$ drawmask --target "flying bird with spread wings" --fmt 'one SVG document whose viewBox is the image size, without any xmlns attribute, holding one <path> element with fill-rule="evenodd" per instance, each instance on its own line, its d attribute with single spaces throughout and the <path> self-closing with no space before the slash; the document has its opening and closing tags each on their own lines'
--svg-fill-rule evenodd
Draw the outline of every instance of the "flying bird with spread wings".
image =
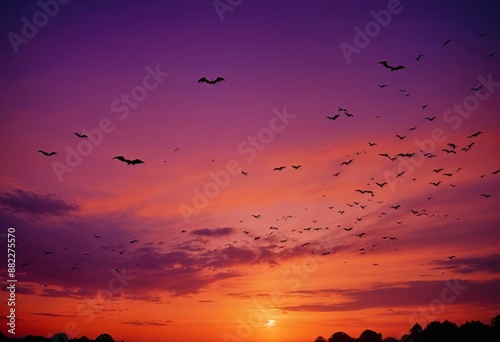
<svg viewBox="0 0 500 342">
<path fill-rule="evenodd" d="M 202 83 L 215 84 L 222 81 L 225 81 L 225 79 L 221 77 L 217 77 L 216 79 L 208 80 L 207 78 L 203 77 L 198 80 L 198 83 Z"/>
</svg>

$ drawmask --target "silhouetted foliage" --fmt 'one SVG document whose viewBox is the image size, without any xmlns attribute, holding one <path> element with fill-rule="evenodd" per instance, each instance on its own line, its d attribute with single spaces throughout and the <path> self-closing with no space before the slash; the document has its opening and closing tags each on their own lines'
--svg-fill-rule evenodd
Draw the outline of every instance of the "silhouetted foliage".
<svg viewBox="0 0 500 342">
<path fill-rule="evenodd" d="M 337 332 L 333 334 L 332 334 L 330 338 L 329 337 L 328 342 L 351 342 L 355 340 L 347 334 L 343 332 Z"/>
<path fill-rule="evenodd" d="M 382 334 L 376 332 L 371 330 L 366 330 L 362 332 L 360 336 L 356 341 L 359 342 L 382 342 Z"/>
<path fill-rule="evenodd" d="M 444 322 L 436 321 L 430 322 L 424 329 L 419 323 L 415 323 L 409 331 L 409 333 L 402 336 L 400 340 L 392 337 L 387 337 L 382 340 L 382 334 L 376 332 L 372 330 L 366 330 L 356 339 L 343 332 L 334 332 L 326 342 L 449 342 L 500 342 L 500 315 L 491 319 L 490 326 L 479 321 L 467 321 L 459 327 L 455 323 L 445 320 Z M 325 342 L 324 337 L 320 336 L 314 342 Z"/>
</svg>

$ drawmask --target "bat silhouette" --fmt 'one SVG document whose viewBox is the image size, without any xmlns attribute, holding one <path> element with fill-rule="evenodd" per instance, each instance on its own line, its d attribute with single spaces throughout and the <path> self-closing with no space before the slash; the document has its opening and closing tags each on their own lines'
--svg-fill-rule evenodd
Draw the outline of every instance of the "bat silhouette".
<svg viewBox="0 0 500 342">
<path fill-rule="evenodd" d="M 57 155 L 57 153 L 55 152 L 46 152 L 42 150 L 38 150 L 38 152 L 42 153 L 43 155 L 48 156 Z"/>
<path fill-rule="evenodd" d="M 262 215 L 259 214 L 255 215 L 255 214 L 250 215 L 253 216 L 254 218 L 258 218 Z"/>
<path fill-rule="evenodd" d="M 456 154 L 456 151 L 452 150 L 444 149 L 441 150 L 449 154 L 450 153 Z"/>
<path fill-rule="evenodd" d="M 440 169 L 434 169 L 433 172 L 438 173 L 444 170 L 443 168 L 438 168 Z"/>
<path fill-rule="evenodd" d="M 398 158 L 396 157 L 391 157 L 386 153 L 382 153 L 384 154 L 380 154 L 378 155 L 386 157 L 388 158 L 392 161 L 396 160 Z"/>
<path fill-rule="evenodd" d="M 275 171 L 281 171 L 286 168 L 286 166 L 282 166 L 280 167 L 276 167 L 272 170 Z"/>
<path fill-rule="evenodd" d="M 248 172 L 242 171 L 241 172 L 242 174 L 246 176 L 248 175 Z"/>
<path fill-rule="evenodd" d="M 405 171 L 401 171 L 403 172 L 398 173 L 396 177 L 397 178 L 401 177 L 404 173 L 405 175 Z"/>
<path fill-rule="evenodd" d="M 482 194 L 480 195 L 486 198 L 492 197 L 491 196 L 491 194 Z"/>
<path fill-rule="evenodd" d="M 187 231 L 185 230 L 181 230 L 180 233 L 187 233 Z"/>
<path fill-rule="evenodd" d="M 398 205 L 391 206 L 390 208 L 396 209 L 400 208 L 400 207 L 399 203 Z"/>
<path fill-rule="evenodd" d="M 338 106 L 338 111 L 347 111 L 345 108 L 339 107 Z"/>
<path fill-rule="evenodd" d="M 467 138 L 471 138 L 476 137 L 483 133 L 483 132 L 478 131 L 478 132 L 475 133 L 470 135 L 471 136 L 467 136 Z"/>
<path fill-rule="evenodd" d="M 340 171 L 332 175 L 336 177 L 340 175 L 339 174 L 342 172 Z"/>
<path fill-rule="evenodd" d="M 392 71 L 401 70 L 399 69 L 403 69 L 406 68 L 402 65 L 397 66 L 395 67 L 388 65 L 387 61 L 382 61 L 377 64 L 381 64 L 386 68 L 390 69 Z"/>
<path fill-rule="evenodd" d="M 451 260 L 452 259 L 456 257 L 455 255 L 450 255 L 452 256 L 447 256 L 447 258 Z"/>
<path fill-rule="evenodd" d="M 451 41 L 451 39 L 446 40 L 443 44 L 444 45 L 446 45 L 450 43 Z"/>
<path fill-rule="evenodd" d="M 463 147 L 462 150 L 463 151 L 467 152 L 474 144 L 473 142 L 468 145 L 466 146 L 468 147 Z"/>
<path fill-rule="evenodd" d="M 429 121 L 434 121 L 432 120 L 436 119 L 436 116 L 432 117 L 427 117 L 423 118 Z"/>
<path fill-rule="evenodd" d="M 423 105 L 422 107 L 421 105 L 422 110 L 423 110 L 429 105 Z"/>
<path fill-rule="evenodd" d="M 483 85 L 479 85 L 479 86 L 474 88 L 474 87 L 469 90 L 470 91 L 478 91 L 483 88 Z"/>
<path fill-rule="evenodd" d="M 496 52 L 493 52 L 491 53 L 486 57 L 490 57 L 494 56 Z"/>
<path fill-rule="evenodd" d="M 441 182 L 442 181 L 440 181 L 436 182 L 429 182 L 429 184 L 431 184 L 437 187 L 437 185 L 438 187 Z"/>
<path fill-rule="evenodd" d="M 47 255 L 54 254 L 54 252 L 52 251 L 47 251 L 43 250 L 43 252 Z"/>
<path fill-rule="evenodd" d="M 135 240 L 131 240 L 129 243 L 131 244 L 139 242 L 138 240 L 134 239 Z"/>
<path fill-rule="evenodd" d="M 396 138 L 397 137 L 401 140 L 402 140 L 407 136 L 401 136 L 398 134 L 396 134 Z"/>
<path fill-rule="evenodd" d="M 414 127 L 409 128 L 409 131 L 413 131 L 418 127 L 416 126 Z"/>
<path fill-rule="evenodd" d="M 112 158 L 113 159 L 117 159 L 123 162 L 127 163 L 127 165 L 144 164 L 144 162 L 143 161 L 139 159 L 135 159 L 133 160 L 127 159 L 122 156 L 117 156 Z"/>
<path fill-rule="evenodd" d="M 443 173 L 444 176 L 446 176 L 450 177 L 454 174 L 448 173 Z"/>
<path fill-rule="evenodd" d="M 350 161 L 345 161 L 340 164 L 340 166 L 344 165 L 348 165 L 354 160 L 352 159 L 348 160 Z"/>
<path fill-rule="evenodd" d="M 203 77 L 198 80 L 198 83 L 202 83 L 215 84 L 222 81 L 225 81 L 225 79 L 221 77 L 218 77 L 214 80 L 208 80 L 207 78 Z"/>
<path fill-rule="evenodd" d="M 417 56 L 416 60 L 419 61 L 420 61 L 421 57 L 423 57 L 423 55 L 421 54 L 418 56 Z"/>
<path fill-rule="evenodd" d="M 411 158 L 414 154 L 415 156 L 415 153 L 401 153 L 399 154 L 398 155 L 398 156 Z"/>
<path fill-rule="evenodd" d="M 382 186 L 389 184 L 386 182 L 380 183 L 376 182 L 376 186 L 377 185 L 382 188 L 384 187 Z"/>
<path fill-rule="evenodd" d="M 79 138 L 88 138 L 88 136 L 86 135 L 82 135 L 76 132 L 73 133 Z"/>
<path fill-rule="evenodd" d="M 369 146 L 375 146 L 378 144 L 374 143 L 368 142 Z"/>
<path fill-rule="evenodd" d="M 452 143 L 448 143 L 448 146 L 453 147 L 451 148 L 456 149 L 458 146 L 456 144 Z"/>
<path fill-rule="evenodd" d="M 92 235 L 96 238 L 100 238 L 102 237 L 95 234 Z"/>
<path fill-rule="evenodd" d="M 361 190 L 357 189 L 354 191 L 360 192 L 361 194 L 368 193 L 372 195 L 370 196 L 374 196 L 374 195 L 373 191 L 369 190 Z"/>
<path fill-rule="evenodd" d="M 493 171 L 492 174 L 498 174 L 500 172 L 500 168 L 499 170 Z"/>
<path fill-rule="evenodd" d="M 355 235 L 361 238 L 363 236 L 368 234 L 366 233 L 362 232 L 364 233 L 356 234 Z"/>
<path fill-rule="evenodd" d="M 346 111 L 344 112 L 347 117 L 353 117 L 353 114 L 351 114 Z"/>
<path fill-rule="evenodd" d="M 377 85 L 381 88 L 383 88 L 387 86 L 387 84 L 383 84 L 381 85 Z"/>
<path fill-rule="evenodd" d="M 303 166 L 301 165 L 292 165 L 292 168 L 297 170 L 298 169 Z"/>
<path fill-rule="evenodd" d="M 350 228 L 342 228 L 346 231 L 349 231 L 353 229 L 353 227 L 348 227 Z"/>
<path fill-rule="evenodd" d="M 333 116 L 326 116 L 328 119 L 333 120 L 335 120 L 341 115 L 337 114 Z"/>
</svg>

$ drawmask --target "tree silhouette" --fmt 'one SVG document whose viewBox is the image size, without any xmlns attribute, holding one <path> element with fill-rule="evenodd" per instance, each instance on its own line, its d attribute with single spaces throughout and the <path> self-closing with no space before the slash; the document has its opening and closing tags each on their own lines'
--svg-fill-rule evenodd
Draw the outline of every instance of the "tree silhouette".
<svg viewBox="0 0 500 342">
<path fill-rule="evenodd" d="M 362 332 L 360 336 L 356 341 L 359 342 L 382 342 L 382 334 L 376 332 L 371 330 L 366 330 Z"/>
<path fill-rule="evenodd" d="M 347 334 L 343 332 L 337 332 L 333 334 L 332 334 L 330 338 L 329 337 L 328 342 L 351 342 L 355 340 Z"/>
<path fill-rule="evenodd" d="M 463 324 L 459 327 L 459 333 L 460 337 L 458 341 L 463 342 L 487 341 L 490 331 L 489 330 L 489 326 L 481 322 L 477 321 L 471 321 Z"/>
<path fill-rule="evenodd" d="M 98 342 L 117 342 L 108 334 L 105 333 L 98 336 L 95 341 Z"/>
<path fill-rule="evenodd" d="M 315 340 L 315 342 L 327 342 L 327 340 L 322 336 L 318 336 Z"/>
</svg>

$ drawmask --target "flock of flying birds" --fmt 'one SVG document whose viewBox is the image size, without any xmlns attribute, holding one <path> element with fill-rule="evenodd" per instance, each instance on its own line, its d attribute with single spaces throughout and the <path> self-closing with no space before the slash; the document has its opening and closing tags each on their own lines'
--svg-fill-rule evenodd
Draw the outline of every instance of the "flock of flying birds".
<svg viewBox="0 0 500 342">
<path fill-rule="evenodd" d="M 335 227 L 331 227 L 317 224 L 319 220 L 312 220 L 313 225 L 285 230 L 270 224 L 267 234 L 260 234 L 246 229 L 236 234 L 242 234 L 240 238 L 211 250 L 215 253 L 238 245 L 247 246 L 253 243 L 267 243 L 268 248 L 275 251 L 282 250 L 290 254 L 307 252 L 327 256 L 335 251 L 324 248 L 318 251 L 317 244 L 318 237 L 312 239 L 308 242 L 304 242 L 305 236 L 314 232 L 337 231 L 337 233 L 348 234 L 359 239 L 368 239 L 364 236 L 372 236 L 371 232 L 361 228 L 363 218 L 360 214 L 369 206 L 377 206 L 382 209 L 378 212 L 378 218 L 389 217 L 389 212 L 393 212 L 405 210 L 416 217 L 437 218 L 448 218 L 450 214 L 433 213 L 425 209 L 417 210 L 410 208 L 405 208 L 399 203 L 386 204 L 383 200 L 375 201 L 377 192 L 389 184 L 385 181 L 380 181 L 370 178 L 367 184 L 371 188 L 358 188 L 353 191 L 359 193 L 359 199 L 345 204 L 345 206 L 329 205 L 325 209 L 331 210 L 341 217 L 347 217 L 350 212 L 354 213 L 354 220 L 347 224 L 339 224 Z M 464 141 L 459 144 L 448 142 L 445 147 L 435 153 L 428 151 L 401 153 L 393 155 L 386 153 L 377 153 L 381 157 L 386 158 L 392 162 L 405 158 L 411 158 L 420 153 L 426 158 L 440 158 L 445 155 L 454 155 L 466 153 L 478 143 L 483 132 L 480 131 L 464 136 Z M 370 239 L 368 243 L 357 251 L 361 255 L 373 252 L 378 248 L 382 247 L 382 243 L 396 250 L 392 244 L 399 237 L 387 234 Z M 443 167 L 432 169 L 431 173 L 441 177 L 434 181 L 428 182 L 429 186 L 435 187 L 442 186 L 445 179 L 452 180 L 454 175 L 461 171 L 462 167 L 458 166 L 453 170 L 447 170 Z M 343 116 L 352 119 L 356 116 L 346 108 L 338 107 L 337 113 L 326 118 L 333 121 L 337 120 Z M 358 158 L 348 155 L 346 160 L 339 164 L 340 169 L 331 175 L 337 177 Z M 129 159 L 122 156 L 116 156 L 112 158 L 130 165 L 145 164 L 141 159 Z M 391 66 L 388 61 L 380 61 L 379 64 L 393 72 L 406 69 L 403 65 Z M 214 85 L 225 80 L 222 76 L 210 80 L 202 76 L 197 82 Z M 284 215 L 273 219 L 277 222 L 292 222 L 298 217 L 293 215 Z M 108 249 L 112 252 L 122 255 L 127 251 L 123 244 Z M 271 171 L 283 172 L 287 168 L 286 164 L 274 167 Z M 53 157 L 58 153 L 39 150 L 44 156 Z M 81 267 L 77 262 L 69 266 L 74 271 L 80 271 Z M 298 172 L 304 166 L 298 163 L 290 166 L 294 170 Z M 438 116 L 427 116 L 422 119 L 432 123 Z M 251 214 L 252 220 L 262 220 L 261 214 Z M 395 138 L 402 140 L 406 139 L 408 135 L 395 134 Z M 469 91 L 480 91 L 484 86 L 480 85 L 469 89 Z M 378 143 L 368 141 L 368 147 L 376 149 Z M 500 169 L 491 170 L 491 177 L 500 174 Z M 74 132 L 75 136 L 81 139 L 87 139 L 87 136 Z M 493 194 L 481 193 L 480 195 L 488 200 Z M 403 177 L 407 171 L 400 171 L 395 178 Z M 250 171 L 244 170 L 240 173 L 244 176 L 250 176 Z M 271 259 L 268 264 L 273 267 L 279 263 Z M 417 63 L 421 61 L 424 55 L 420 53 L 416 58 Z M 412 95 L 400 87 L 399 91 L 407 96 Z M 41 251 L 47 256 L 53 255 L 54 251 Z M 21 264 L 25 267 L 37 260 L 32 260 Z M 408 132 L 416 131 L 417 126 L 409 127 Z M 128 242 L 131 246 L 139 242 L 135 239 Z M 188 230 L 182 229 L 179 234 L 189 234 Z M 447 39 L 442 45 L 449 45 L 452 39 Z M 449 182 L 448 186 L 455 188 L 458 184 Z M 388 86 L 386 83 L 377 85 L 382 89 Z M 455 254 L 445 257 L 450 260 L 455 259 Z M 102 240 L 101 236 L 93 234 L 94 239 Z M 428 105 L 423 104 L 420 109 L 425 111 Z M 403 224 L 403 220 L 399 220 L 394 223 L 398 225 Z M 81 256 L 90 257 L 90 253 L 86 252 Z M 491 52 L 487 57 L 493 57 L 496 52 Z M 372 262 L 372 266 L 379 266 L 379 263 Z M 431 200 L 434 196 L 429 196 L 426 200 Z M 483 33 L 479 36 L 484 37 L 487 33 Z M 357 156 L 363 152 L 355 152 Z M 487 177 L 483 173 L 480 178 Z M 179 147 L 173 151 L 179 151 Z M 417 181 L 416 177 L 411 181 Z M 246 220 L 240 220 L 241 224 Z M 141 264 L 136 263 L 137 268 Z"/>
</svg>

